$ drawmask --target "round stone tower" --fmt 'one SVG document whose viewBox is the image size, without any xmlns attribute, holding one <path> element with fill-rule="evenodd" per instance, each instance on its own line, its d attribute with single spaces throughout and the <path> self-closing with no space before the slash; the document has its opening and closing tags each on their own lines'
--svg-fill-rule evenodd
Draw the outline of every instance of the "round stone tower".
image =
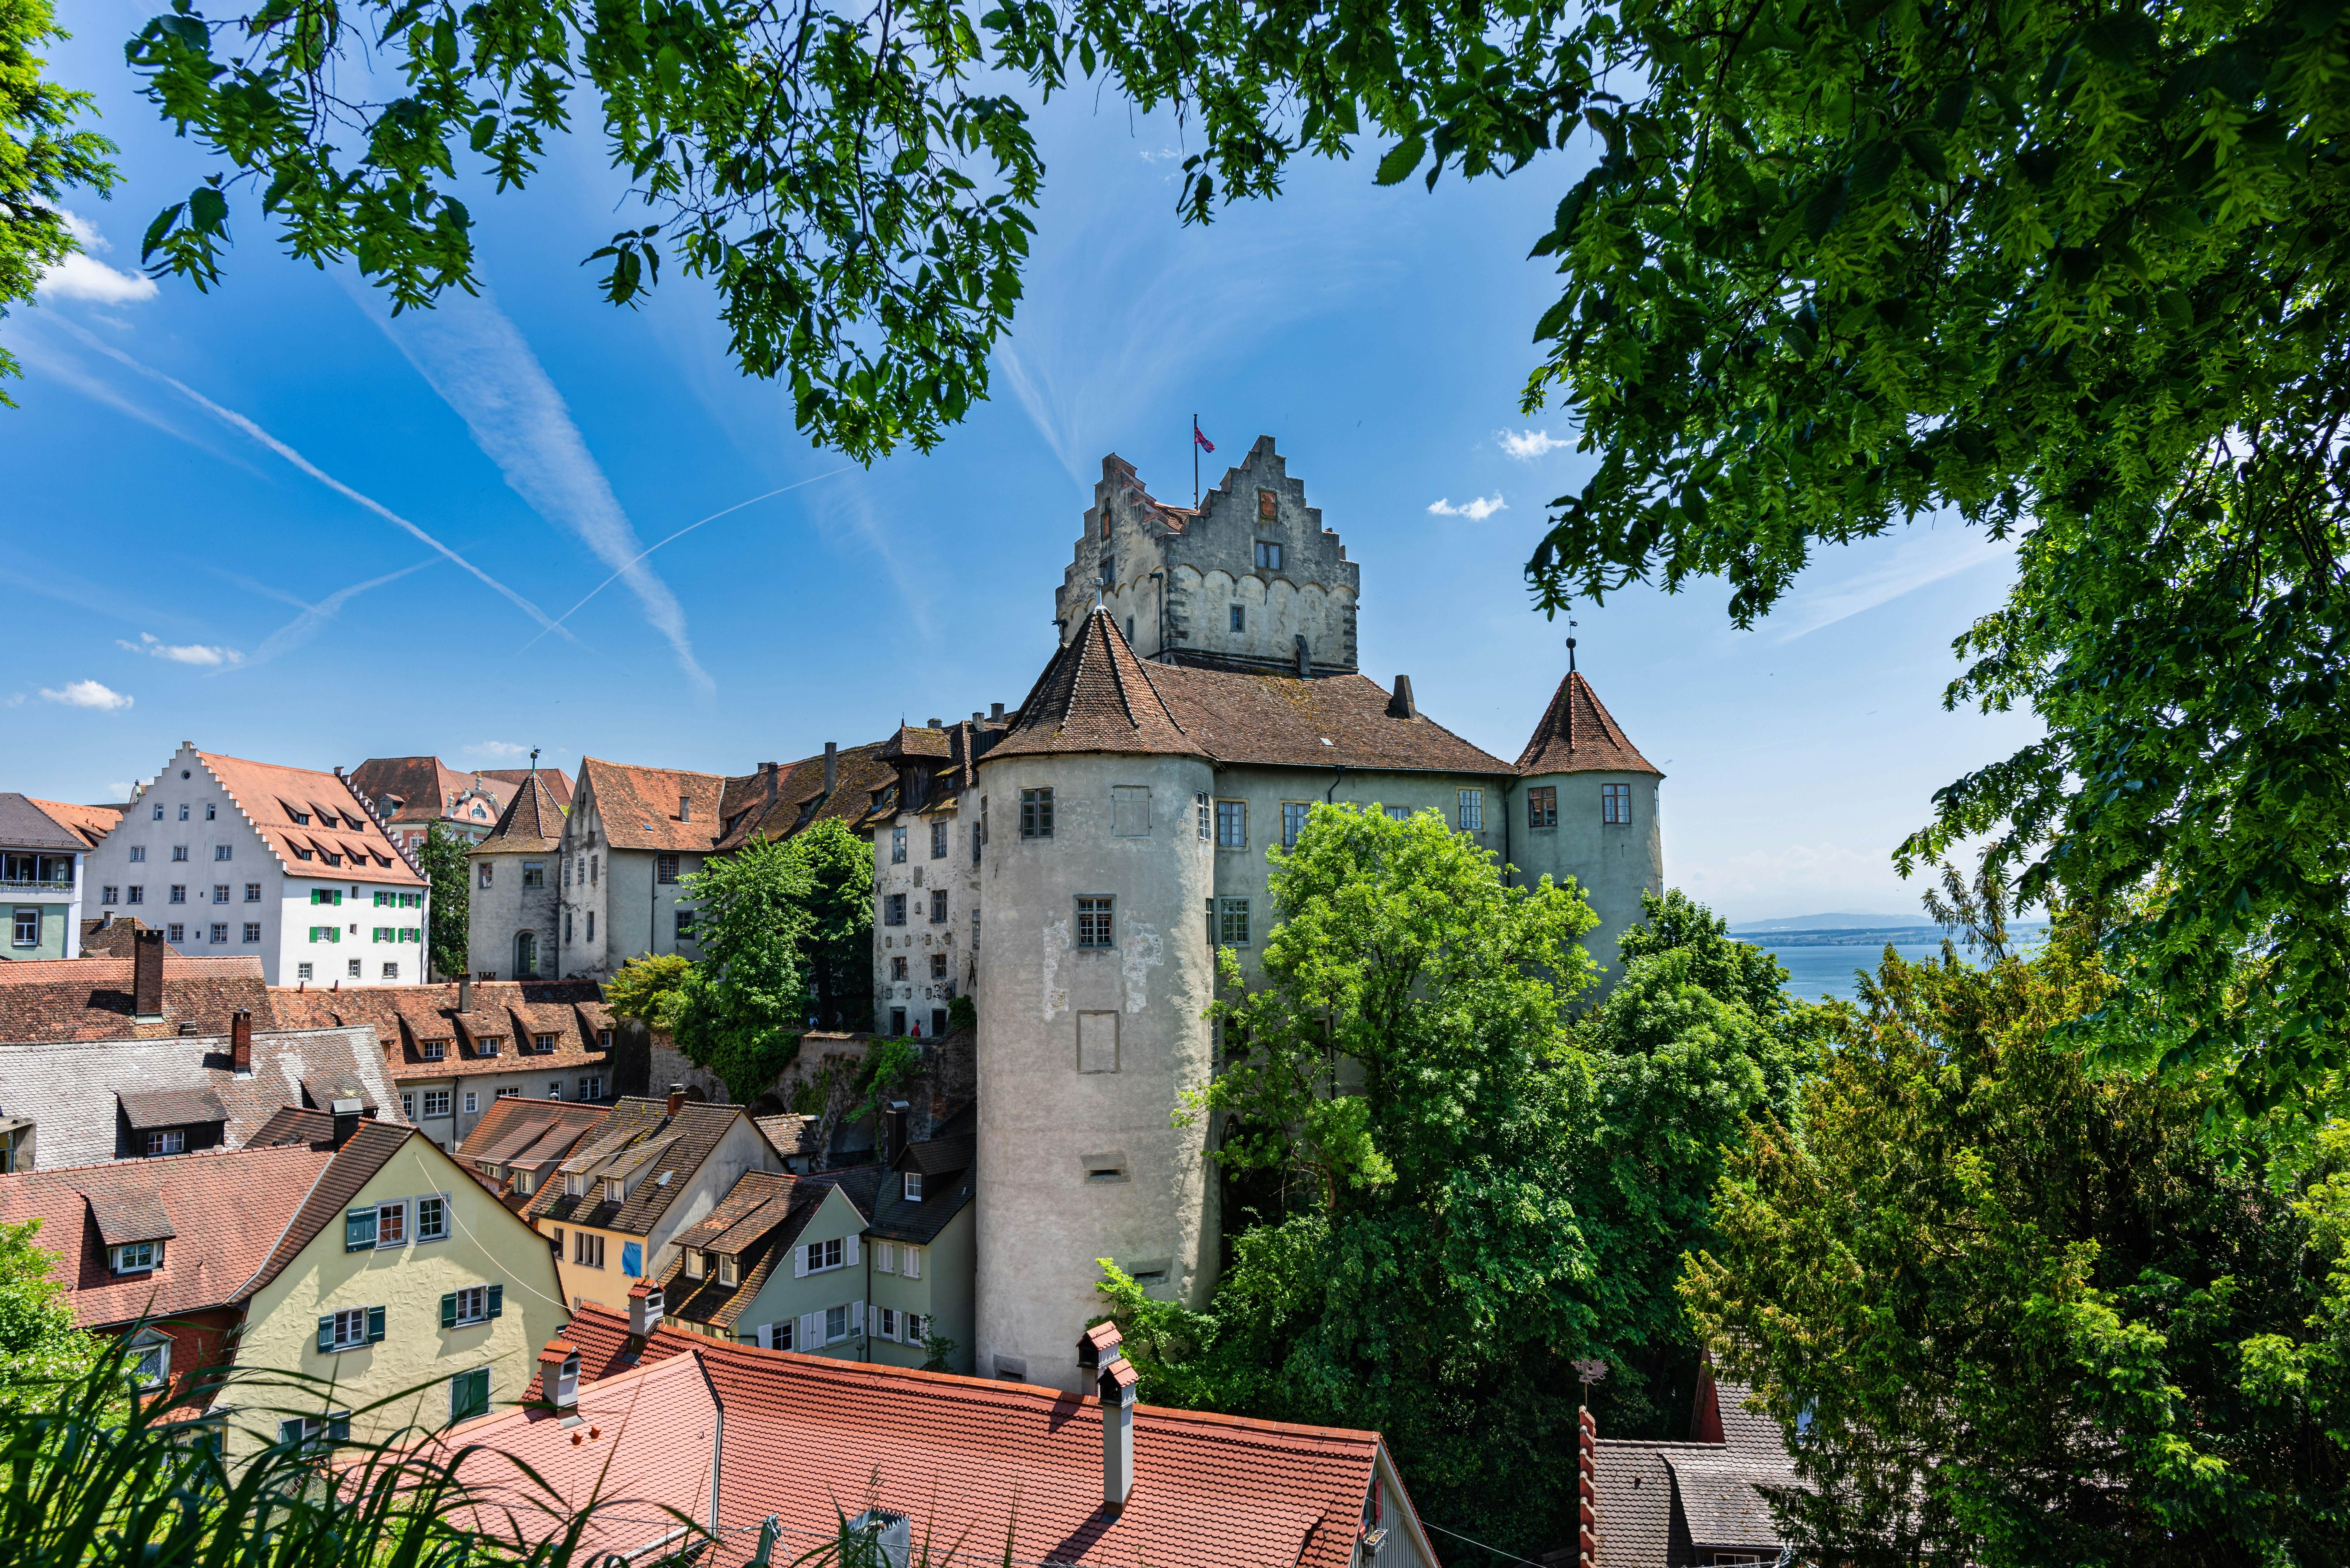
<svg viewBox="0 0 2350 1568">
<path fill-rule="evenodd" d="M 1623 967 L 1617 947 L 1624 931 L 1642 920 L 1641 895 L 1664 889 L 1659 808 L 1661 773 L 1639 753 L 1581 675 L 1570 670 L 1518 761 L 1509 827 L 1509 861 L 1518 868 L 1518 880 L 1530 885 L 1544 876 L 1577 880 L 1600 922 L 1584 943 L 1602 969 L 1601 992 L 1613 985 Z"/>
<path fill-rule="evenodd" d="M 1182 1092 L 1205 1085 L 1213 1067 L 1210 1027 L 1202 1015 L 1212 996 L 1213 963 L 1205 915 L 1212 891 L 1213 842 L 1202 826 L 1213 774 L 1202 749 L 1183 732 L 1107 611 L 1096 607 L 1047 666 L 1008 732 L 977 764 L 984 830 L 981 948 L 986 981 L 978 990 L 977 1258 L 975 1372 L 1078 1390 L 1076 1345 L 1087 1320 L 1102 1311 L 1097 1259 L 1111 1258 L 1156 1294 L 1204 1307 L 1214 1282 L 1220 1246 L 1216 1181 L 1206 1158 L 1206 1129 L 1171 1126 Z"/>
</svg>

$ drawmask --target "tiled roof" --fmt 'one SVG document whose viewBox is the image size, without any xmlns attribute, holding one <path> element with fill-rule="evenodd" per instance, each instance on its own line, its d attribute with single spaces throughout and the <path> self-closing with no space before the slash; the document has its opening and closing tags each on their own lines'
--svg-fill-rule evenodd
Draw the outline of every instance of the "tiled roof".
<svg viewBox="0 0 2350 1568">
<path fill-rule="evenodd" d="M 24 797 L 59 826 L 68 829 L 82 841 L 81 847 L 95 847 L 121 820 L 125 808 L 103 805 L 77 805 Z"/>
<path fill-rule="evenodd" d="M 273 988 L 269 993 L 280 1021 L 312 1026 L 369 1024 L 385 1047 L 393 1081 L 424 1081 L 477 1075 L 551 1070 L 609 1072 L 610 1054 L 594 1047 L 594 1029 L 604 1026 L 582 1017 L 583 1009 L 602 1009 L 600 990 L 593 981 L 475 981 L 472 987 L 472 1012 L 458 1012 L 458 984 L 361 987 L 348 991 Z M 541 1033 L 556 1035 L 556 1049 L 548 1054 L 521 1049 Z M 424 1041 L 446 1042 L 445 1055 L 439 1061 L 426 1061 L 420 1047 Z M 483 1054 L 481 1043 L 494 1037 L 500 1042 L 496 1054 Z"/>
<path fill-rule="evenodd" d="M 1745 1407 L 1752 1390 L 1743 1385 L 1713 1382 L 1710 1363 L 1702 1367 L 1691 1425 L 1693 1436 L 1720 1431 L 1727 1440 L 1671 1442 L 1599 1438 L 1594 1449 L 1594 1480 L 1600 1560 L 1610 1568 L 1673 1568 L 1690 1551 L 1721 1548 L 1775 1552 L 1781 1543 L 1768 1502 L 1757 1489 L 1792 1486 L 1796 1477 L 1775 1421 Z"/>
<path fill-rule="evenodd" d="M 524 784 L 517 786 L 494 827 L 474 852 L 554 852 L 560 845 L 566 811 L 542 779 L 533 774 Z"/>
<path fill-rule="evenodd" d="M 1217 762 L 1312 767 L 1507 774 L 1508 765 L 1421 714 L 1404 719 L 1389 712 L 1390 694 L 1368 678 L 1354 673 L 1312 679 L 1154 664 L 1150 670 L 1173 712 Z"/>
<path fill-rule="evenodd" d="M 698 1280 L 686 1277 L 682 1250 L 661 1277 L 665 1314 L 731 1332 L 741 1312 L 754 1301 L 831 1191 L 833 1184 L 812 1178 L 758 1171 L 745 1172 L 712 1212 L 671 1238 L 680 1248 L 695 1248 L 735 1258 L 739 1271 L 737 1285 L 722 1284 L 714 1264 Z"/>
<path fill-rule="evenodd" d="M 239 1293 L 240 1298 L 266 1285 L 281 1272 L 317 1234 L 340 1218 L 346 1207 L 411 1137 L 421 1137 L 406 1126 L 377 1120 L 363 1120 L 342 1147 L 336 1151 L 270 1252 Z M 262 1156 L 279 1151 L 248 1151 Z"/>
<path fill-rule="evenodd" d="M 366 1029 L 255 1030 L 250 1076 L 234 1075 L 226 1033 L 140 1040 L 82 1040 L 39 1044 L 0 1045 L 0 1109 L 36 1121 L 35 1158 L 46 1169 L 113 1159 L 118 1148 L 118 1095 L 135 1100 L 164 1091 L 203 1091 L 224 1110 L 224 1142 L 240 1147 L 284 1106 L 306 1105 L 305 1083 L 354 1082 L 365 1087 L 360 1097 L 395 1121 L 398 1103 L 373 1036 Z M 325 1111 L 327 1104 L 312 1102 L 308 1108 Z"/>
<path fill-rule="evenodd" d="M 310 877 L 334 876 L 344 880 L 422 887 L 425 879 L 408 861 L 349 784 L 336 774 L 197 752 L 194 755 L 222 784 L 289 874 Z"/>
<path fill-rule="evenodd" d="M 789 1157 L 822 1155 L 819 1138 L 823 1117 L 814 1115 L 786 1114 L 754 1117 L 755 1124 L 780 1154 Z"/>
<path fill-rule="evenodd" d="M 164 1006 L 161 1023 L 134 1023 L 132 988 L 134 961 L 131 958 L 91 957 L 0 964 L 0 1043 L 46 1043 L 73 1040 L 159 1039 L 178 1036 L 185 1024 L 201 1035 L 227 1034 L 234 1012 L 249 1010 L 256 1030 L 278 1027 L 258 956 L 222 958 L 166 957 L 163 969 Z"/>
<path fill-rule="evenodd" d="M 550 791 L 559 807 L 567 812 L 575 793 L 571 778 L 556 768 L 542 767 L 536 770 L 525 769 L 484 770 L 479 775 L 484 779 L 519 786 L 536 771 L 541 784 Z"/>
<path fill-rule="evenodd" d="M 0 1176 L 0 1221 L 42 1220 L 36 1242 L 59 1259 L 55 1272 L 66 1285 L 78 1324 L 95 1327 L 223 1305 L 240 1300 L 334 1158 L 330 1152 L 300 1146 L 224 1151 Z M 156 1205 L 170 1220 L 172 1235 L 165 1246 L 163 1265 L 150 1274 L 115 1276 L 108 1270 L 97 1210 L 119 1211 L 132 1202 Z"/>
<path fill-rule="evenodd" d="M 515 783 L 495 774 L 451 769 L 432 755 L 369 759 L 348 774 L 354 787 L 369 803 L 380 803 L 388 795 L 400 797 L 402 804 L 387 820 L 411 826 L 450 815 L 455 798 L 478 787 L 492 799 L 494 810 L 502 810 L 515 793 Z"/>
<path fill-rule="evenodd" d="M 1515 771 L 1522 775 L 1593 772 L 1644 773 L 1662 776 L 1635 748 L 1579 672 L 1571 672 L 1561 683 L 1518 761 Z"/>
<path fill-rule="evenodd" d="M 967 1151 L 960 1163 L 925 1179 L 922 1199 L 910 1203 L 904 1199 L 901 1183 L 893 1178 L 883 1182 L 871 1210 L 870 1232 L 878 1238 L 929 1245 L 973 1199 L 974 1184 Z M 901 1157 L 895 1171 L 904 1171 L 910 1162 Z M 970 1144 L 970 1137 L 936 1141 Z M 929 1147 L 917 1143 L 908 1152 Z"/>
<path fill-rule="evenodd" d="M 536 1194 L 520 1191 L 515 1170 L 528 1169 L 544 1178 L 580 1140 L 598 1127 L 608 1113 L 608 1106 L 523 1097 L 494 1099 L 467 1137 L 460 1160 L 511 1212 L 525 1213 Z"/>
<path fill-rule="evenodd" d="M 244 1141 L 245 1148 L 262 1148 L 331 1142 L 335 1116 L 327 1111 L 290 1106 L 280 1107 Z"/>
<path fill-rule="evenodd" d="M 145 926 L 134 917 L 117 914 L 110 919 L 86 919 L 81 921 L 81 951 L 84 958 L 112 957 L 127 961 L 134 958 L 136 935 L 142 930 L 153 930 L 159 928 Z M 167 957 L 182 957 L 177 949 L 167 944 L 163 950 Z"/>
<path fill-rule="evenodd" d="M 950 726 L 942 726 L 935 728 L 901 725 L 883 748 L 884 756 L 891 759 L 912 758 L 945 759 L 950 756 Z"/>
<path fill-rule="evenodd" d="M 73 853 L 87 850 L 91 844 L 68 825 L 51 816 L 47 804 L 13 792 L 0 792 L 0 846 L 20 851 Z"/>
<path fill-rule="evenodd" d="M 1167 1562 L 1199 1568 L 1342 1567 L 1353 1561 L 1380 1443 L 1378 1434 L 1144 1407 L 1134 1410 L 1134 1490 L 1117 1515 L 1103 1509 L 1099 1405 L 1040 1387 L 757 1349 L 663 1326 L 645 1341 L 637 1366 L 689 1355 L 702 1364 L 724 1414 L 718 1511 L 727 1542 L 717 1568 L 735 1568 L 751 1553 L 761 1521 L 775 1513 L 794 1556 L 837 1532 L 836 1501 L 855 1509 L 866 1499 L 912 1517 L 916 1539 L 962 1542 L 973 1560 L 1133 1564 Z M 583 1380 L 626 1370 L 626 1317 L 589 1307 L 577 1314 L 564 1336 L 580 1348 Z M 607 1487 L 629 1495 L 673 1466 L 658 1443 L 616 1440 Z"/>
<path fill-rule="evenodd" d="M 134 1129 L 169 1128 L 226 1119 L 226 1110 L 219 1096 L 206 1085 L 197 1085 L 178 1088 L 138 1091 L 118 1090 L 115 1095 L 129 1126 Z"/>
<path fill-rule="evenodd" d="M 585 757 L 581 768 L 581 790 L 591 796 L 606 839 L 614 849 L 704 852 L 713 847 L 720 831 L 722 797 L 725 782 L 720 775 L 647 766 L 629 765 Z M 681 795 L 690 804 L 691 820 L 679 819 Z"/>
<path fill-rule="evenodd" d="M 899 1171 L 915 1170 L 926 1176 L 946 1175 L 971 1168 L 975 1152 L 975 1135 L 966 1134 L 962 1136 L 934 1138 L 910 1144 L 894 1163 L 893 1168 Z"/>
<path fill-rule="evenodd" d="M 828 797 L 824 789 L 824 757 L 820 754 L 787 764 L 764 765 L 754 774 L 727 778 L 722 804 L 722 834 L 717 848 L 734 849 L 753 836 L 782 839 L 829 817 L 857 825 L 868 812 L 873 793 L 896 781 L 896 767 L 881 754 L 887 742 L 876 742 L 840 749 L 836 753 L 835 788 Z"/>
<path fill-rule="evenodd" d="M 1145 666 L 1133 653 L 1107 609 L 1096 607 L 1076 635 L 1057 649 L 1021 707 L 1010 733 L 991 750 L 990 757 L 1078 753 L 1207 756 L 1201 740 L 1188 734 L 1153 681 L 1165 669 Z"/>
<path fill-rule="evenodd" d="M 626 1234 L 648 1235 L 743 1112 L 741 1107 L 688 1100 L 674 1118 L 667 1114 L 667 1100 L 630 1096 L 619 1099 L 592 1136 L 582 1137 L 563 1167 L 586 1170 L 591 1179 L 588 1194 L 575 1199 L 564 1193 L 562 1182 L 548 1179 L 525 1211 L 531 1219 L 592 1226 Z M 631 1168 L 639 1163 L 647 1167 L 631 1178 L 626 1198 L 616 1205 L 604 1199 L 600 1176 L 609 1167 Z M 660 1158 L 648 1163 L 640 1159 L 644 1147 L 661 1145 Z"/>
</svg>

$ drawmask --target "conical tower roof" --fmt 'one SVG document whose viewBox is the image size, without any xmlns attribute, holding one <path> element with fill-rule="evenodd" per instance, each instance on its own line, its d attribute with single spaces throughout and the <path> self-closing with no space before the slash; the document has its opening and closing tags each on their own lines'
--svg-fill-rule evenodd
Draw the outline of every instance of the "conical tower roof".
<svg viewBox="0 0 2350 1568">
<path fill-rule="evenodd" d="M 492 832 L 480 846 L 484 850 L 531 852 L 556 850 L 563 834 L 565 810 L 536 770 L 532 771 L 501 815 Z"/>
<path fill-rule="evenodd" d="M 1571 671 L 1558 687 L 1550 704 L 1516 764 L 1520 776 L 1591 772 L 1643 773 L 1664 776 L 1638 753 L 1580 674 Z"/>
<path fill-rule="evenodd" d="M 1204 748 L 1185 732 L 1105 608 L 1095 607 L 1076 635 L 1058 649 L 1026 698 L 1011 732 L 986 753 L 989 760 L 1008 755 L 1088 753 L 1206 756 Z"/>
</svg>

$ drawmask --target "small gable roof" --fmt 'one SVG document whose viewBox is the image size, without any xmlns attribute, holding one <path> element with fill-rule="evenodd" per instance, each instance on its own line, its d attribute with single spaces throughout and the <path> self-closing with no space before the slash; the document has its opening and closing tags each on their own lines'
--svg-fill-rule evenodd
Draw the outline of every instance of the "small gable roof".
<svg viewBox="0 0 2350 1568">
<path fill-rule="evenodd" d="M 88 849 L 92 842 L 56 817 L 47 804 L 13 792 L 0 792 L 0 846 L 20 851 L 74 853 Z"/>
<path fill-rule="evenodd" d="M 669 1207 L 691 1184 L 694 1175 L 744 1113 L 741 1106 L 688 1100 L 674 1117 L 668 1115 L 666 1100 L 629 1096 L 617 1101 L 607 1116 L 589 1135 L 580 1138 L 561 1168 L 590 1175 L 588 1194 L 574 1199 L 564 1191 L 562 1183 L 547 1181 L 525 1211 L 532 1219 L 583 1225 L 626 1234 L 649 1235 Z M 635 1173 L 624 1199 L 615 1204 L 604 1198 L 603 1178 Z"/>
<path fill-rule="evenodd" d="M 1579 672 L 1570 672 L 1561 683 L 1517 763 L 1515 771 L 1523 776 L 1587 772 L 1644 773 L 1662 777 L 1661 773 L 1640 754 Z"/>
<path fill-rule="evenodd" d="M 78 805 L 24 797 L 32 805 L 82 841 L 82 847 L 95 847 L 121 820 L 124 808 L 104 805 Z"/>
<path fill-rule="evenodd" d="M 721 807 L 725 781 L 721 775 L 675 769 L 618 763 L 590 757 L 582 760 L 580 788 L 591 799 L 604 838 L 613 849 L 705 852 L 713 847 L 721 830 Z M 681 796 L 690 810 L 690 820 L 679 815 Z"/>
<path fill-rule="evenodd" d="M 566 809 L 541 778 L 534 773 L 517 786 L 493 830 L 472 853 L 550 853 L 560 846 Z"/>
</svg>

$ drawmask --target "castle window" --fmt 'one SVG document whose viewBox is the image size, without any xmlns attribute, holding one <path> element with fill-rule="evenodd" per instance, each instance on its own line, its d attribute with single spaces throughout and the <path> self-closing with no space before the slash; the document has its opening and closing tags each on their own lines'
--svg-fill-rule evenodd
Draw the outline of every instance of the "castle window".
<svg viewBox="0 0 2350 1568">
<path fill-rule="evenodd" d="M 1220 945 L 1231 947 L 1245 947 L 1250 945 L 1250 901 L 1245 898 L 1222 898 L 1218 937 Z"/>
<path fill-rule="evenodd" d="M 892 982 L 905 982 L 909 978 L 908 968 L 910 960 L 903 956 L 894 956 L 889 960 L 890 967 L 890 979 Z"/>
<path fill-rule="evenodd" d="M 891 842 L 890 859 L 893 864 L 906 863 L 908 857 L 908 829 L 902 826 L 891 829 Z"/>
<path fill-rule="evenodd" d="M 932 889 L 931 896 L 930 918 L 932 924 L 942 924 L 948 919 L 948 895 L 946 889 Z"/>
<path fill-rule="evenodd" d="M 1115 565 L 1114 556 L 1106 554 L 1102 556 L 1099 566 L 1099 585 L 1106 588 L 1112 587 L 1115 581 Z"/>
<path fill-rule="evenodd" d="M 1310 803 L 1284 802 L 1282 805 L 1282 842 L 1284 848 L 1294 848 L 1310 815 Z"/>
<path fill-rule="evenodd" d="M 1113 835 L 1121 837 L 1147 837 L 1150 831 L 1150 791 L 1148 785 L 1117 785 L 1112 788 L 1113 819 Z"/>
<path fill-rule="evenodd" d="M 907 894 L 896 893 L 884 896 L 884 923 L 890 926 L 903 926 L 907 924 Z"/>
<path fill-rule="evenodd" d="M 1053 791 L 1051 787 L 1023 789 L 1021 795 L 1021 834 L 1024 838 L 1049 838 L 1053 836 Z"/>
<path fill-rule="evenodd" d="M 1543 786 L 1529 789 L 1527 794 L 1528 825 L 1530 828 L 1555 827 L 1557 820 L 1555 786 Z"/>
<path fill-rule="evenodd" d="M 971 828 L 971 863 L 975 866 L 981 864 L 983 841 L 983 836 L 981 825 L 974 823 Z"/>
<path fill-rule="evenodd" d="M 937 822 L 931 826 L 931 857 L 934 859 L 946 857 L 949 852 L 949 827 L 945 822 Z"/>
<path fill-rule="evenodd" d="M 1245 628 L 1245 607 L 1238 603 L 1229 606 L 1230 629 L 1234 632 L 1243 632 Z"/>
<path fill-rule="evenodd" d="M 931 954 L 930 961 L 930 976 L 932 981 L 944 981 L 947 977 L 947 956 L 942 952 Z"/>
<path fill-rule="evenodd" d="M 1268 489 L 1260 489 L 1258 493 L 1260 519 L 1272 520 L 1277 516 L 1277 496 L 1275 492 Z"/>
<path fill-rule="evenodd" d="M 1631 794 L 1629 785 L 1622 784 L 1603 784 L 1601 787 L 1603 815 L 1603 825 L 1629 825 L 1631 821 Z"/>
<path fill-rule="evenodd" d="M 481 888 L 487 889 L 493 886 L 494 869 L 493 863 L 486 858 L 477 863 L 477 886 Z"/>
<path fill-rule="evenodd" d="M 679 882 L 680 860 L 678 854 L 657 854 L 656 862 L 656 881 L 666 886 Z"/>
<path fill-rule="evenodd" d="M 1462 832 L 1482 831 L 1482 815 L 1483 794 L 1482 790 L 1462 789 L 1458 792 L 1459 826 Z"/>
<path fill-rule="evenodd" d="M 1261 569 L 1277 571 L 1283 568 L 1283 546 L 1279 542 L 1261 541 L 1255 543 L 1256 566 Z"/>
<path fill-rule="evenodd" d="M 1247 802 L 1235 800 L 1220 800 L 1215 803 L 1218 847 L 1222 848 L 1245 848 L 1248 843 L 1247 827 Z"/>
<path fill-rule="evenodd" d="M 1113 898 L 1107 896 L 1081 896 L 1076 898 L 1076 946 L 1080 948 L 1108 948 L 1114 946 Z"/>
<path fill-rule="evenodd" d="M 527 888 L 542 888 L 546 886 L 545 865 L 543 861 L 524 861 L 523 866 L 523 887 Z"/>
</svg>

